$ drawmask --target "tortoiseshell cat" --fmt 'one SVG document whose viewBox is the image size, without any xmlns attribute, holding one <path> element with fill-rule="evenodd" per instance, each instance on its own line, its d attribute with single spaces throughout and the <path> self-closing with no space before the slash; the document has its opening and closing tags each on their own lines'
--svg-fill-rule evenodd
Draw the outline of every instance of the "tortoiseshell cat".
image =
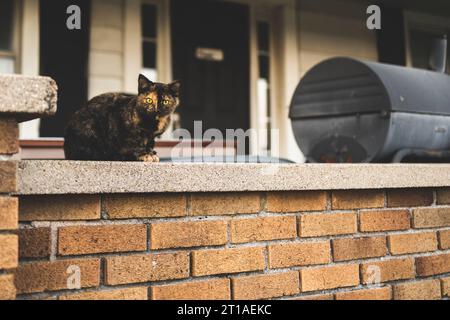
<svg viewBox="0 0 450 320">
<path fill-rule="evenodd" d="M 141 74 L 138 81 L 139 95 L 131 95 L 119 93 L 108 93 L 95 97 L 88 102 L 86 106 L 75 113 L 67 126 L 65 136 L 65 155 L 67 160 L 122 161 L 133 161 L 160 162 L 154 150 L 155 139 L 166 131 L 171 121 L 171 116 L 179 104 L 180 83 L 177 81 L 170 84 L 153 83 Z"/>
</svg>

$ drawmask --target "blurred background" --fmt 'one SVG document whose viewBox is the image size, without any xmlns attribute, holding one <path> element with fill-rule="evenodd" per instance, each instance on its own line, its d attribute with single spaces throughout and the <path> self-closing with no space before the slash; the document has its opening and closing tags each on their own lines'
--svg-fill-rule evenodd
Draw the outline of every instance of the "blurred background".
<svg viewBox="0 0 450 320">
<path fill-rule="evenodd" d="M 193 131 L 193 121 L 203 121 L 203 129 L 255 129 L 258 134 L 250 139 L 249 153 L 271 155 L 276 149 L 276 155 L 299 162 L 304 159 L 295 141 L 288 116 L 290 100 L 299 80 L 314 65 L 330 57 L 345 56 L 418 68 L 428 68 L 432 39 L 450 33 L 450 0 L 369 1 L 357 0 L 115 0 L 0 0 L 0 73 L 51 76 L 59 85 L 58 112 L 56 117 L 21 124 L 21 139 L 32 145 L 40 144 L 43 149 L 61 145 L 65 125 L 72 114 L 90 98 L 105 92 L 116 91 L 137 93 L 137 74 L 142 73 L 154 81 L 167 82 L 177 79 L 183 82 L 182 104 L 170 130 L 164 135 L 163 140 L 170 141 L 173 130 L 183 128 Z M 382 30 L 368 30 L 366 9 L 369 4 L 379 4 L 382 9 Z M 67 7 L 74 4 L 81 8 L 81 30 L 70 30 L 66 27 Z"/>
</svg>

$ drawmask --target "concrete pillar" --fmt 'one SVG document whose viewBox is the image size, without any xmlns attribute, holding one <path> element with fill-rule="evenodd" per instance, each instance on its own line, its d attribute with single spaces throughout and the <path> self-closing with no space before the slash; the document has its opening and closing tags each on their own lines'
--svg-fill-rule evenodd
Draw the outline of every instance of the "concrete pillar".
<svg viewBox="0 0 450 320">
<path fill-rule="evenodd" d="M 57 87 L 52 79 L 43 77 L 7 76 L 1 75 L 0 80 L 0 300 L 12 300 L 16 298 L 16 288 L 14 284 L 14 271 L 18 267 L 19 253 L 18 224 L 18 198 L 14 195 L 17 191 L 17 176 L 18 162 L 12 160 L 12 155 L 19 153 L 19 122 L 35 119 L 45 115 L 50 115 L 56 112 Z"/>
</svg>

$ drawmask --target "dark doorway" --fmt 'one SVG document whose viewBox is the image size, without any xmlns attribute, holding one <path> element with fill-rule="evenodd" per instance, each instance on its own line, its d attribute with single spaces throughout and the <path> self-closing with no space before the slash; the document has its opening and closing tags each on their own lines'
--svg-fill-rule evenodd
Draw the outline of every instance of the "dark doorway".
<svg viewBox="0 0 450 320">
<path fill-rule="evenodd" d="M 382 6 L 382 29 L 377 31 L 377 41 L 379 61 L 383 63 L 393 64 L 402 66 L 406 65 L 405 31 L 404 18 L 404 8 L 399 8 L 387 6 Z"/>
<path fill-rule="evenodd" d="M 90 25 L 90 0 L 40 0 L 40 73 L 53 78 L 58 83 L 58 110 L 56 116 L 42 120 L 40 130 L 41 137 L 63 137 L 65 127 L 71 115 L 80 107 L 86 103 L 87 97 L 89 35 Z M 65 24 L 69 16 L 66 9 L 71 5 L 78 5 L 81 10 L 81 30 L 69 30 Z"/>
<path fill-rule="evenodd" d="M 250 22 L 248 6 L 239 4 L 208 0 L 172 0 L 172 42 L 174 77 L 182 81 L 182 92 L 180 112 L 181 126 L 193 133 L 194 121 L 203 121 L 203 131 L 212 128 L 220 129 L 225 135 L 225 129 L 248 129 L 250 121 L 249 74 L 250 70 L 249 35 Z"/>
</svg>

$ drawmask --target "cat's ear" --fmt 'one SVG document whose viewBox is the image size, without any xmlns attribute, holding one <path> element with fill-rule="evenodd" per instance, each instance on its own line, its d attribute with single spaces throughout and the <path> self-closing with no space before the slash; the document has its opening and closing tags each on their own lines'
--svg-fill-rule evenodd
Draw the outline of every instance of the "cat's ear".
<svg viewBox="0 0 450 320">
<path fill-rule="evenodd" d="M 150 91 L 154 83 L 144 76 L 145 75 L 140 74 L 139 76 L 138 83 L 138 90 L 139 94 L 145 93 Z"/>
<path fill-rule="evenodd" d="M 182 82 L 178 81 L 179 80 L 173 82 L 168 85 L 171 92 L 174 96 L 179 97 L 180 93 L 181 83 Z"/>
</svg>

